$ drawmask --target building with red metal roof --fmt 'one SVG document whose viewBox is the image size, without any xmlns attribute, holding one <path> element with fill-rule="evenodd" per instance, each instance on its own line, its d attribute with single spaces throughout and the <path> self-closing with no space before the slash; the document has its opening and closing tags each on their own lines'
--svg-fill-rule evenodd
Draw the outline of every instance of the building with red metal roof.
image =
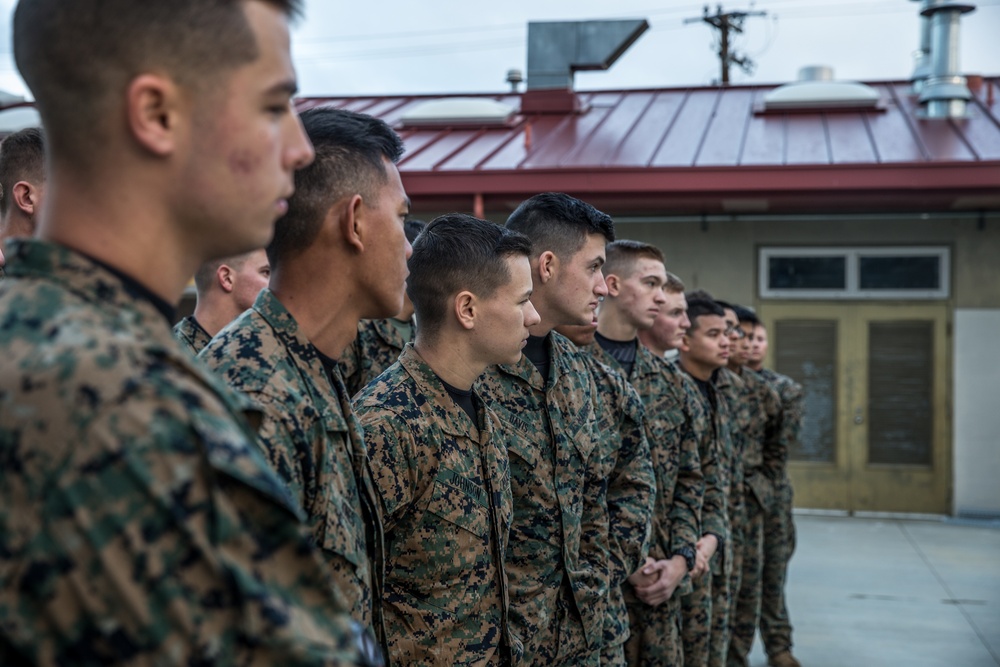
<svg viewBox="0 0 1000 667">
<path fill-rule="evenodd" d="M 770 363 L 807 386 L 807 417 L 802 440 L 789 465 L 800 506 L 851 511 L 1000 515 L 999 412 L 995 408 L 1000 382 L 992 333 L 1000 329 L 1000 76 L 970 77 L 942 115 L 917 81 L 836 82 L 829 76 L 794 84 L 579 92 L 571 88 L 534 90 L 518 94 L 306 98 L 297 102 L 300 109 L 329 105 L 379 116 L 399 131 L 408 150 L 398 166 L 417 217 L 458 210 L 501 221 L 524 199 L 541 191 L 562 191 L 583 199 L 615 216 L 619 237 L 653 242 L 664 250 L 670 269 L 692 286 L 756 308 L 771 334 Z"/>
</svg>

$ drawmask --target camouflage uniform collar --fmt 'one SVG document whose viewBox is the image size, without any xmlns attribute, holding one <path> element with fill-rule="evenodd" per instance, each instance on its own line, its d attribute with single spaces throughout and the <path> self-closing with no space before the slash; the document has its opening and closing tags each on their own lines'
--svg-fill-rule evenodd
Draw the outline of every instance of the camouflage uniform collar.
<svg viewBox="0 0 1000 667">
<path fill-rule="evenodd" d="M 732 386 L 741 389 L 745 386 L 745 382 L 742 378 L 727 367 L 724 367 L 719 369 L 718 375 L 716 381 L 716 385 L 720 387 L 727 387 Z"/>
<path fill-rule="evenodd" d="M 382 341 L 388 345 L 396 349 L 402 350 L 409 341 L 404 340 L 402 335 L 388 319 L 373 321 L 375 332 Z"/>
<path fill-rule="evenodd" d="M 275 336 L 291 357 L 291 362 L 309 386 L 312 399 L 322 415 L 328 429 L 345 432 L 349 430 L 348 418 L 350 402 L 339 371 L 339 364 L 335 364 L 332 375 L 327 373 L 319 351 L 302 332 L 293 316 L 278 299 L 269 288 L 265 288 L 259 294 L 252 308 L 271 328 Z"/>
<path fill-rule="evenodd" d="M 463 409 L 457 406 L 447 392 L 440 378 L 419 354 L 411 343 L 407 343 L 399 359 L 400 365 L 415 382 L 417 393 L 427 399 L 425 403 L 436 419 L 437 426 L 444 432 L 450 435 L 485 442 L 490 438 L 491 424 L 485 413 L 485 404 L 474 384 L 472 393 L 476 399 L 480 422 L 485 427 L 477 439 L 476 434 L 479 430 Z"/>
<path fill-rule="evenodd" d="M 664 371 L 663 365 L 668 362 L 653 355 L 653 353 L 636 339 L 634 342 L 637 347 L 636 355 L 631 374 L 626 379 L 632 382 L 641 377 L 658 374 Z M 595 356 L 598 360 L 624 375 L 624 370 L 621 364 L 598 343 L 594 342 L 584 348 Z"/>
<path fill-rule="evenodd" d="M 503 364 L 496 366 L 502 373 L 519 378 L 539 392 L 544 392 L 548 388 L 555 386 L 561 377 L 573 372 L 572 355 L 579 353 L 578 348 L 568 339 L 553 330 L 547 336 L 550 355 L 549 383 L 544 382 L 534 365 L 523 354 L 518 362 L 513 364 Z"/>
<path fill-rule="evenodd" d="M 259 313 L 272 328 L 277 336 L 298 358 L 321 365 L 318 351 L 315 347 L 301 331 L 297 322 L 293 316 L 278 299 L 269 288 L 265 288 L 258 295 L 254 303 L 253 310 Z"/>
<path fill-rule="evenodd" d="M 103 263 L 62 245 L 37 239 L 15 239 L 10 242 L 7 258 L 7 277 L 45 278 L 93 303 L 104 306 L 109 305 L 132 312 L 136 318 L 136 324 L 148 325 L 147 320 L 154 318 L 172 324 L 162 309 L 163 299 L 153 294 L 142 284 Z"/>
<path fill-rule="evenodd" d="M 120 277 L 97 262 L 80 253 L 61 245 L 36 239 L 19 239 L 9 242 L 8 267 L 8 278 L 27 278 L 48 280 L 93 305 L 95 309 L 112 314 L 150 354 L 159 355 L 182 367 L 212 389 L 231 411 L 245 414 L 254 422 L 260 414 L 250 400 L 230 390 L 221 379 L 193 359 L 173 336 L 172 329 L 164 319 L 162 312 L 150 301 L 136 298 L 129 292 Z"/>
</svg>

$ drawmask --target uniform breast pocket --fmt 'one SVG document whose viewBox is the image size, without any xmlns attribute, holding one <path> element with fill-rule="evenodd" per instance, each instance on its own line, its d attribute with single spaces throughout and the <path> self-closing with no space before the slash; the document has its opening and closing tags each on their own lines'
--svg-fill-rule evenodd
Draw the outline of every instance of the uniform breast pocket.
<svg viewBox="0 0 1000 667">
<path fill-rule="evenodd" d="M 464 490 L 452 483 L 436 479 L 432 495 L 427 507 L 427 512 L 442 520 L 474 535 L 480 538 L 486 538 L 489 528 L 487 509 L 467 490 Z M 444 534 L 438 536 L 447 539 Z"/>
</svg>

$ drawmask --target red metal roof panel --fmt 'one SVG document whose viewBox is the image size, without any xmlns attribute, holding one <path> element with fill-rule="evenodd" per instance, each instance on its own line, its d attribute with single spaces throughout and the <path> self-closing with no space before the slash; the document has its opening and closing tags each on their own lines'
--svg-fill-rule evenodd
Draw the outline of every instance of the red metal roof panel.
<svg viewBox="0 0 1000 667">
<path fill-rule="evenodd" d="M 679 91 L 660 91 L 652 93 L 653 98 L 647 107 L 639 112 L 632 127 L 623 137 L 618 147 L 607 162 L 608 166 L 645 166 L 649 165 L 670 129 L 684 103 L 686 93 Z"/>
<path fill-rule="evenodd" d="M 754 91 L 746 89 L 733 90 L 730 94 L 721 95 L 713 117 L 709 121 L 709 127 L 696 161 L 696 166 L 713 166 L 737 164 L 748 124 L 753 116 Z"/>
<path fill-rule="evenodd" d="M 721 93 L 719 89 L 701 89 L 692 91 L 688 94 L 684 105 L 680 110 L 665 139 L 652 161 L 651 166 L 690 166 L 694 165 L 708 127 L 708 122 L 712 117 Z"/>
<path fill-rule="evenodd" d="M 826 121 L 826 126 L 832 164 L 877 163 L 879 159 L 869 133 L 868 124 L 868 114 L 838 114 L 828 114 Z"/>
<path fill-rule="evenodd" d="M 814 165 L 830 164 L 832 162 L 828 145 L 828 140 L 824 114 L 791 114 L 786 118 L 785 133 L 785 149 L 784 164 L 789 165 L 809 164 Z"/>
<path fill-rule="evenodd" d="M 483 194 L 489 206 L 505 206 L 541 190 L 564 190 L 631 210 L 718 211 L 723 197 L 765 199 L 771 211 L 823 206 L 857 210 L 888 206 L 950 208 L 959 196 L 968 200 L 1000 191 L 1000 78 L 988 77 L 974 83 L 969 119 L 926 120 L 907 82 L 874 83 L 884 106 L 879 111 L 819 110 L 814 112 L 756 113 L 763 98 L 774 86 L 746 86 L 633 90 L 577 93 L 584 107 L 581 113 L 533 113 L 515 116 L 510 127 L 399 127 L 400 118 L 417 103 L 462 95 L 306 99 L 297 101 L 300 109 L 322 104 L 366 110 L 398 128 L 408 150 L 399 168 L 415 204 L 468 207 L 473 194 Z M 471 95 L 498 100 L 519 109 L 521 94 Z"/>
</svg>

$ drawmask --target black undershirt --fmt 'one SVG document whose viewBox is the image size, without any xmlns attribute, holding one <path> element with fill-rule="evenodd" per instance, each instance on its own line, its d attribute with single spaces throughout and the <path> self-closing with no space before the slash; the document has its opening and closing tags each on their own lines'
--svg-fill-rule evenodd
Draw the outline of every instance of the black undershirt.
<svg viewBox="0 0 1000 667">
<path fill-rule="evenodd" d="M 451 398 L 469 417 L 478 430 L 480 427 L 478 420 L 478 411 L 476 405 L 476 400 L 472 390 L 461 390 L 443 381 L 439 376 L 439 380 Z"/>
<path fill-rule="evenodd" d="M 337 383 L 333 381 L 334 373 L 338 366 L 338 361 L 324 354 L 314 347 L 314 350 L 332 384 L 333 384 L 336 389 Z"/>
<path fill-rule="evenodd" d="M 549 375 L 549 370 L 551 363 L 551 359 L 547 335 L 541 337 L 529 335 L 528 340 L 522 352 L 535 367 L 542 377 L 543 383 L 547 383 Z"/>
<path fill-rule="evenodd" d="M 164 317 L 169 325 L 173 325 L 176 319 L 176 308 L 164 299 L 154 293 L 145 286 L 132 277 L 116 268 L 88 255 L 84 255 L 91 261 L 113 274 L 120 279 L 126 292 L 133 298 L 150 302 Z"/>
<path fill-rule="evenodd" d="M 625 372 L 625 377 L 630 377 L 636 359 L 637 351 L 637 344 L 635 339 L 628 341 L 618 341 L 607 338 L 595 332 L 595 339 L 603 350 L 606 352 L 620 364 Z"/>
<path fill-rule="evenodd" d="M 717 376 L 718 370 L 713 372 L 710 380 L 702 380 L 689 374 L 689 375 L 712 408 L 713 412 L 717 410 L 717 406 L 715 402 L 715 394 L 710 390 L 710 386 Z"/>
</svg>

